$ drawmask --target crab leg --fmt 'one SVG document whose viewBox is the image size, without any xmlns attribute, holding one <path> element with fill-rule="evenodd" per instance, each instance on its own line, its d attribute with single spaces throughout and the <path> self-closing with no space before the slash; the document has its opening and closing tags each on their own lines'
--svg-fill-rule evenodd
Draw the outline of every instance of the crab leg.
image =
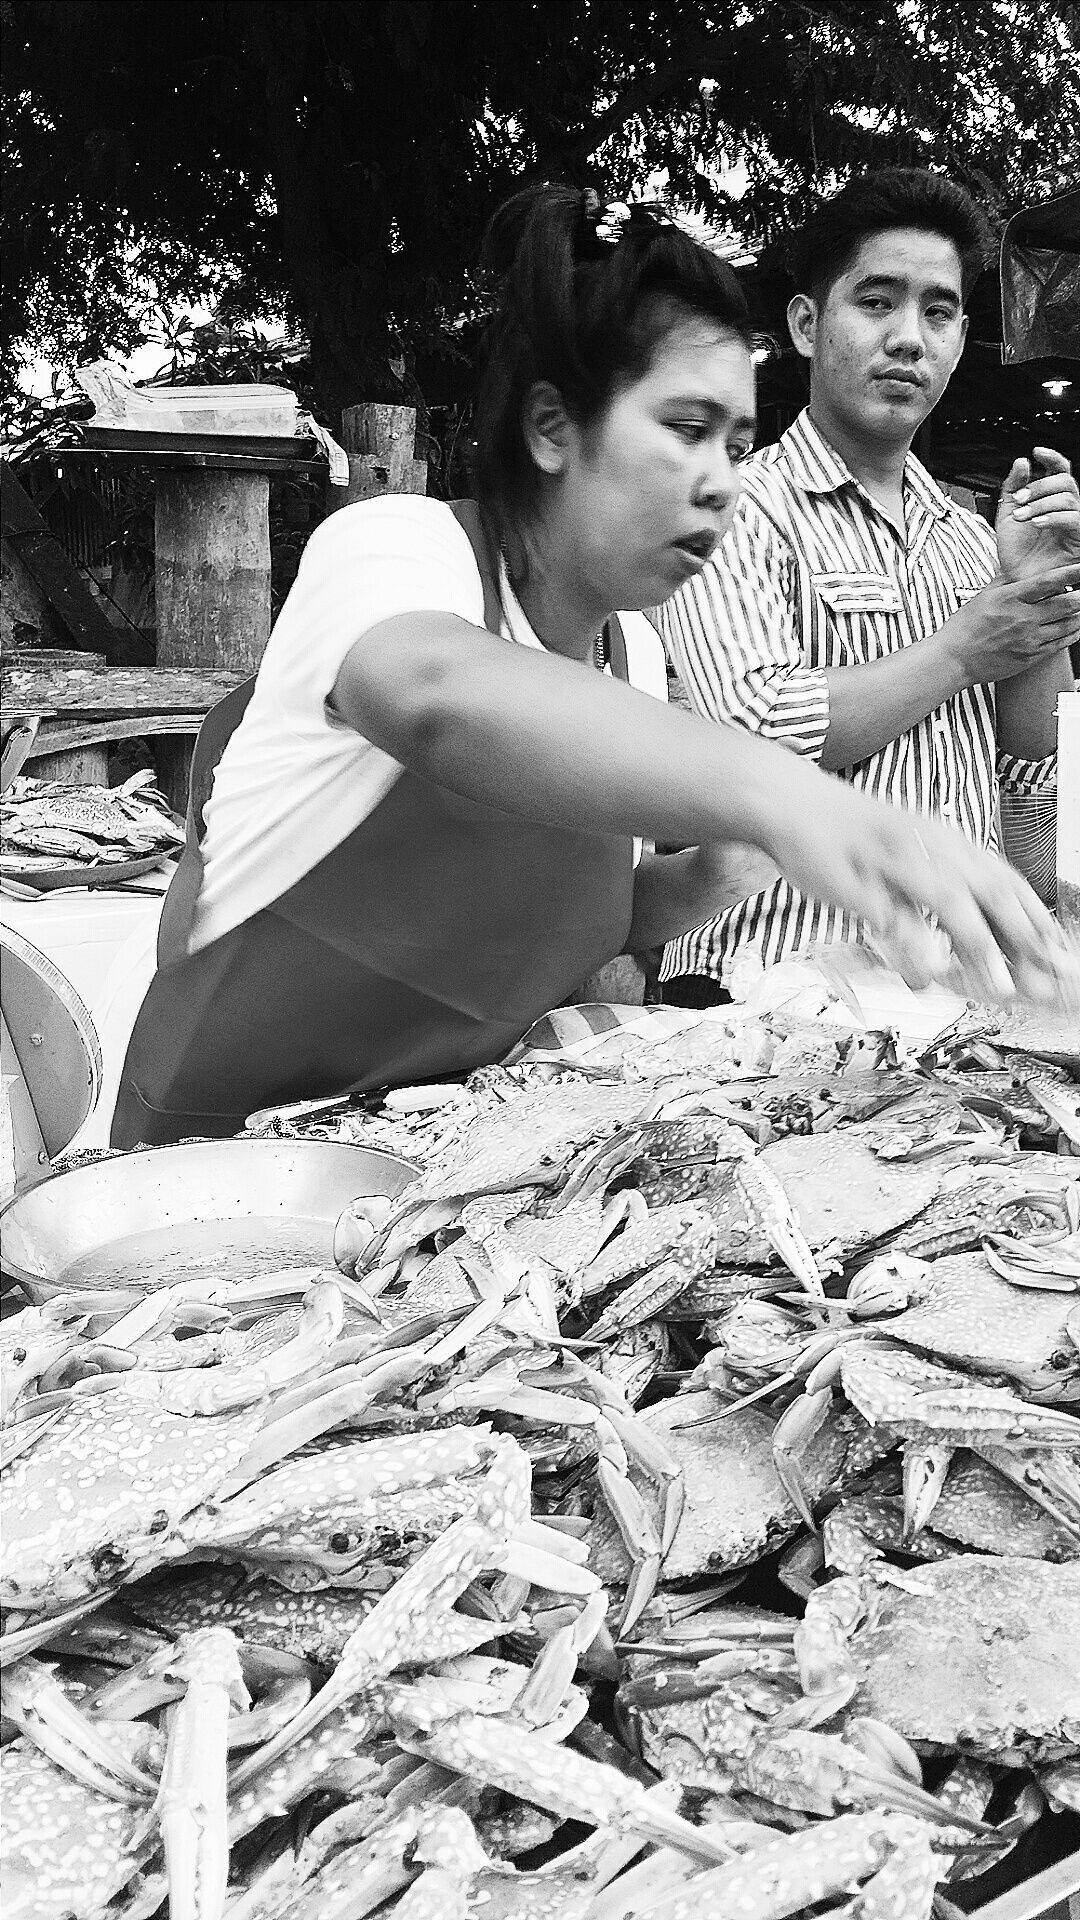
<svg viewBox="0 0 1080 1920">
<path fill-rule="evenodd" d="M 310 1382 L 298 1401 L 294 1395 L 287 1411 L 277 1413 L 253 1440 L 233 1471 L 223 1481 L 216 1498 L 223 1500 L 235 1496 L 308 1442 L 360 1416 L 390 1387 L 404 1388 L 423 1376 L 429 1365 L 424 1347 L 384 1350 L 335 1375 Z"/>
<path fill-rule="evenodd" d="M 640 1782 L 523 1728 L 466 1712 L 435 1718 L 422 1690 L 399 1685 L 392 1690 L 391 1710 L 398 1741 L 408 1750 L 542 1806 L 564 1819 L 575 1818 L 641 1836 L 657 1845 L 672 1845 L 697 1859 L 710 1862 L 729 1857 L 731 1850 L 713 1833 L 695 1826 L 652 1800 Z"/>
<path fill-rule="evenodd" d="M 528 1515 L 530 1475 L 527 1458 L 511 1439 L 501 1440 L 473 1518 L 456 1522 L 407 1569 L 387 1595 L 383 1596 L 350 1637 L 331 1680 L 295 1719 L 240 1765 L 233 1778 L 234 1789 L 249 1783 L 295 1740 L 311 1732 L 337 1708 L 379 1680 L 413 1652 L 423 1649 L 428 1659 L 436 1659 L 441 1615 L 449 1614 L 454 1601 L 478 1572 L 490 1566 L 511 1533 Z"/>
<path fill-rule="evenodd" d="M 296 1498 L 305 1499 L 308 1505 L 325 1504 L 329 1495 L 344 1510 L 404 1488 L 481 1472 L 493 1456 L 495 1442 L 487 1426 L 447 1428 L 397 1439 L 361 1440 L 328 1456 L 324 1454 L 283 1463 L 281 1470 Z M 260 1516 L 272 1505 L 273 1477 L 250 1487 L 246 1457 L 237 1473 L 229 1476 L 215 1494 L 215 1511 L 207 1538 L 215 1548 L 244 1545 L 257 1532 Z M 232 1491 L 237 1477 L 241 1482 L 240 1492 Z"/>
<path fill-rule="evenodd" d="M 0 1703 L 4 1712 L 37 1747 L 86 1786 L 124 1804 L 137 1805 L 156 1792 L 157 1780 L 138 1766 L 72 1703 L 49 1669 L 30 1659 L 8 1670 L 0 1687 Z"/>
<path fill-rule="evenodd" d="M 235 1636 L 226 1628 L 204 1628 L 194 1632 L 184 1644 L 158 1657 L 160 1672 L 185 1682 L 185 1696 L 172 1711 L 168 1744 L 153 1812 L 161 1826 L 169 1883 L 170 1920 L 218 1920 L 224 1911 L 228 1869 L 226 1778 L 228 1722 L 231 1710 L 244 1711 L 248 1705 Z"/>
<path fill-rule="evenodd" d="M 782 1920 L 824 1900 L 850 1892 L 852 1886 L 878 1873 L 897 1849 L 911 1846 L 925 1831 L 921 1824 L 896 1814 L 848 1814 L 801 1832 L 766 1841 L 749 1853 L 713 1871 L 695 1876 L 686 1886 L 636 1910 L 635 1920 L 731 1920 L 734 1914 L 743 1914 L 756 1920 Z"/>
<path fill-rule="evenodd" d="M 587 1338 L 588 1343 L 601 1343 L 661 1313 L 664 1308 L 685 1291 L 694 1276 L 689 1269 L 673 1258 L 663 1261 L 626 1287 L 604 1310 L 590 1329 Z"/>
<path fill-rule="evenodd" d="M 105 1605 L 110 1596 L 108 1592 L 102 1592 L 81 1600 L 64 1610 L 42 1618 L 31 1620 L 28 1625 L 7 1629 L 0 1637 L 0 1670 L 4 1670 L 38 1648 L 50 1642 L 55 1635 Z"/>
</svg>

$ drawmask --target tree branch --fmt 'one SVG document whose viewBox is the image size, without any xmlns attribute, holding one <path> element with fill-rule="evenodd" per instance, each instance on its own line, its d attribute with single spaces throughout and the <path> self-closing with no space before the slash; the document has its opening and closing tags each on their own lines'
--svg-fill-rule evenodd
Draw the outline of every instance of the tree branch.
<svg viewBox="0 0 1080 1920">
<path fill-rule="evenodd" d="M 700 37 L 666 65 L 634 81 L 620 97 L 567 140 L 539 154 L 534 171 L 570 172 L 587 159 L 609 138 L 636 115 L 655 105 L 700 67 L 698 79 L 707 77 L 712 61 L 707 55 L 718 46 L 720 35 L 713 34 Z"/>
</svg>

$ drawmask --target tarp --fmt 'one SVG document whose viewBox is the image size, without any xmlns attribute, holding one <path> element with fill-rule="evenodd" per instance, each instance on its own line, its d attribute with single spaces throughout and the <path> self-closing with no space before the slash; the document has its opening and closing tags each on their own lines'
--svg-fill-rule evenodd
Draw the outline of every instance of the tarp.
<svg viewBox="0 0 1080 1920">
<path fill-rule="evenodd" d="M 1003 235 L 1000 266 L 1004 364 L 1013 364 L 1041 357 L 1068 357 L 1080 360 L 1080 191 L 1072 191 L 1035 207 L 1020 211 L 1008 221 Z"/>
</svg>

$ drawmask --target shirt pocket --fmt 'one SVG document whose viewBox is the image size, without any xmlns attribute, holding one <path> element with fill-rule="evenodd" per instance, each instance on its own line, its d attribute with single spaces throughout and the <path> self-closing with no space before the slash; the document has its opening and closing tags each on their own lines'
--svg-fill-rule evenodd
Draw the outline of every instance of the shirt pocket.
<svg viewBox="0 0 1080 1920">
<path fill-rule="evenodd" d="M 811 665 L 819 667 L 859 665 L 895 651 L 904 645 L 903 621 L 904 603 L 898 584 L 886 574 L 833 572 L 812 574 L 810 582 L 813 603 L 810 638 Z"/>
</svg>

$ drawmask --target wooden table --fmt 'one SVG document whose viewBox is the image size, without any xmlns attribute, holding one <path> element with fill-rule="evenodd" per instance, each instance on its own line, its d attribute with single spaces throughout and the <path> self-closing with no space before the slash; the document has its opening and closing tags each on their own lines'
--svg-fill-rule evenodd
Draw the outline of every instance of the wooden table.
<svg viewBox="0 0 1080 1920">
<path fill-rule="evenodd" d="M 107 671 L 108 684 L 94 690 L 77 674 L 74 688 L 34 686 L 32 710 L 43 714 L 35 752 L 46 752 L 60 728 L 66 746 L 94 739 L 156 736 L 159 781 L 174 807 L 184 810 L 195 733 L 210 704 L 258 668 L 271 626 L 271 562 L 269 528 L 269 482 L 273 475 L 325 472 L 325 460 L 291 456 L 274 441 L 274 451 L 210 452 L 178 446 L 142 446 L 135 435 L 97 434 L 98 445 L 67 449 L 57 456 L 67 465 L 107 461 L 112 468 L 141 468 L 155 474 L 155 576 L 157 664 L 122 682 Z M 169 680 L 163 676 L 182 673 L 190 677 Z"/>
</svg>

